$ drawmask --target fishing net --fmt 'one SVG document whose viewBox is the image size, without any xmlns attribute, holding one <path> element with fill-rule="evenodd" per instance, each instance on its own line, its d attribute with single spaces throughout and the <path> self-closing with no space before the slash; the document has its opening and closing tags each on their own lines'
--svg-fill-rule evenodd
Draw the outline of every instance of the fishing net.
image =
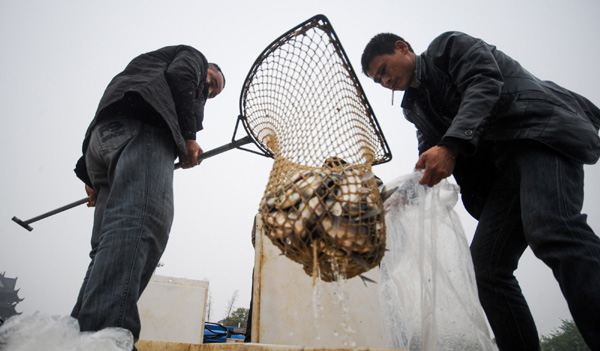
<svg viewBox="0 0 600 351">
<path fill-rule="evenodd" d="M 301 264 L 307 274 L 328 281 L 351 278 L 376 266 L 382 259 L 385 248 L 385 225 L 382 203 L 372 165 L 390 161 L 391 154 L 372 110 L 344 51 L 327 18 L 318 15 L 292 29 L 277 39 L 258 57 L 245 82 L 240 101 L 241 118 L 245 127 L 260 148 L 274 158 L 274 163 L 259 211 L 263 221 L 265 235 L 289 258 Z"/>
</svg>

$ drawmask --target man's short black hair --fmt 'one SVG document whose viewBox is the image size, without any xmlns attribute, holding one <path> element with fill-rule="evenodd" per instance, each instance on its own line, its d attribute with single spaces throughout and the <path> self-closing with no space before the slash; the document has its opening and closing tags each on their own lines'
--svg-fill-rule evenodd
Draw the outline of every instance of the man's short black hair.
<svg viewBox="0 0 600 351">
<path fill-rule="evenodd" d="M 408 47 L 410 52 L 414 52 L 410 44 L 400 36 L 390 33 L 381 33 L 374 36 L 369 42 L 366 46 L 363 52 L 361 60 L 362 70 L 364 74 L 368 76 L 368 72 L 369 66 L 375 57 L 388 54 L 393 54 L 395 50 L 395 43 L 398 41 L 402 41 L 406 43 Z"/>
<path fill-rule="evenodd" d="M 225 86 L 225 77 L 222 71 L 219 66 L 215 63 L 209 63 L 208 66 L 209 69 L 212 69 L 219 72 L 222 75 L 223 79 L 223 89 Z"/>
</svg>

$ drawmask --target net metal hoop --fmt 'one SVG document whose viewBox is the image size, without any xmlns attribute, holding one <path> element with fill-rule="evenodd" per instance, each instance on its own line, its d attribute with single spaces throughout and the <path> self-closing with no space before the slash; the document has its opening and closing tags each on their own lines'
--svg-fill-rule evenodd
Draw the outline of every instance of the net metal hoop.
<svg viewBox="0 0 600 351">
<path fill-rule="evenodd" d="M 371 148 L 375 150 L 375 156 L 368 162 L 374 165 L 389 162 L 393 157 L 371 106 L 344 49 L 328 19 L 323 15 L 317 15 L 297 25 L 282 35 L 265 48 L 255 61 L 244 82 L 240 96 L 240 114 L 238 119 L 242 124 L 246 132 L 253 140 L 254 144 L 268 157 L 273 157 L 273 151 L 266 141 L 264 133 L 266 129 L 263 125 L 265 120 L 277 118 L 281 121 L 295 117 L 293 113 L 287 115 L 288 109 L 273 108 L 277 105 L 290 105 L 302 103 L 298 96 L 286 92 L 277 96 L 270 96 L 255 87 L 262 84 L 279 85 L 279 89 L 288 89 L 282 85 L 295 81 L 302 72 L 290 72 L 288 77 L 270 77 L 262 75 L 263 65 L 277 66 L 281 64 L 281 60 L 273 59 L 273 55 L 288 49 L 287 44 L 291 41 L 312 35 L 327 36 L 331 52 L 318 52 L 324 55 L 330 55 L 328 61 L 337 61 L 338 75 L 341 71 L 352 84 L 354 91 L 350 92 L 346 91 L 338 97 L 353 108 L 359 110 L 366 118 L 371 129 L 365 132 L 371 135 Z M 343 109 L 338 112 L 333 108 L 329 108 L 327 118 L 335 118 L 337 113 L 344 114 Z M 312 77 L 315 86 L 320 86 L 319 79 L 328 77 Z M 285 59 L 294 60 L 298 52 L 286 56 Z"/>
</svg>

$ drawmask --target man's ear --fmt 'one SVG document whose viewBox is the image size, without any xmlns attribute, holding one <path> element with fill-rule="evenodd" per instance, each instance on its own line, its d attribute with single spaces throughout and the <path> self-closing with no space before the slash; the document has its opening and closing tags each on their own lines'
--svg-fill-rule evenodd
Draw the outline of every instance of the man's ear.
<svg viewBox="0 0 600 351">
<path fill-rule="evenodd" d="M 408 46 L 405 41 L 399 40 L 395 42 L 395 48 L 401 50 L 401 52 L 406 53 L 408 50 Z"/>
</svg>

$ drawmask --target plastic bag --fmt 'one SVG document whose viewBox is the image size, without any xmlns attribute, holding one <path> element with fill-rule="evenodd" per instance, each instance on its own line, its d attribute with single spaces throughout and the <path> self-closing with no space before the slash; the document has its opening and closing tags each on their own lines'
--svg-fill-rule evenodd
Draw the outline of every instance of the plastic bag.
<svg viewBox="0 0 600 351">
<path fill-rule="evenodd" d="M 461 222 L 453 209 L 458 199 L 459 187 L 445 180 L 432 188 L 418 184 L 423 172 L 416 172 L 399 178 L 385 185 L 386 190 L 397 189 L 385 202 L 387 234 L 387 251 L 381 263 L 381 275 L 379 288 L 384 334 L 387 347 L 413 351 L 476 350 L 495 350 L 478 297 L 471 258 Z"/>
<path fill-rule="evenodd" d="M 30 316 L 18 315 L 10 317 L 0 328 L 0 351 L 126 351 L 130 351 L 134 346 L 133 337 L 130 331 L 120 328 L 106 328 L 96 332 L 80 332 L 79 324 L 77 320 L 69 316 L 50 316 L 37 312 Z"/>
</svg>

